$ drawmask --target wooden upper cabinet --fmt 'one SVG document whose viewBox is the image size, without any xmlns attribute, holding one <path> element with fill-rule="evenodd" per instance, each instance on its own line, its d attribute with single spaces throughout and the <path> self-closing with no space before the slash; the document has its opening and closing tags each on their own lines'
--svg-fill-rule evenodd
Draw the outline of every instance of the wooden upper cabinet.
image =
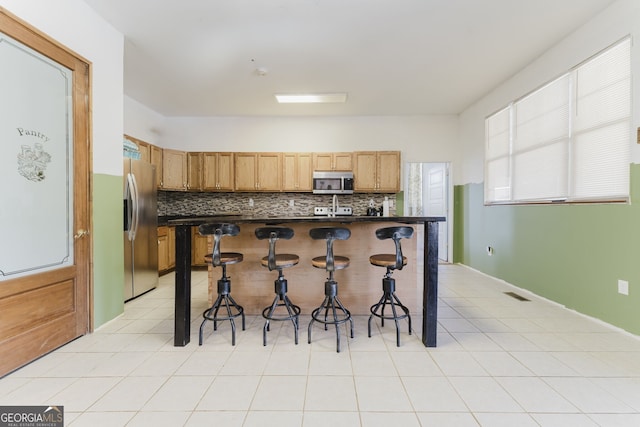
<svg viewBox="0 0 640 427">
<path fill-rule="evenodd" d="M 288 192 L 308 192 L 312 191 L 312 153 L 283 153 L 282 157 L 283 165 L 283 179 L 282 190 Z"/>
<path fill-rule="evenodd" d="M 188 152 L 170 149 L 164 149 L 124 135 L 141 147 L 141 157 L 146 158 L 156 167 L 156 179 L 158 189 L 186 191 L 212 191 L 231 192 L 235 191 L 292 192 L 312 192 L 312 174 L 314 170 L 339 170 L 354 171 L 355 191 L 362 192 L 395 193 L 400 190 L 401 153 L 397 151 L 371 151 L 324 153 L 235 152 Z"/>
<path fill-rule="evenodd" d="M 124 137 L 138 146 L 138 151 L 140 154 L 140 159 L 148 163 L 151 163 L 151 148 L 149 143 L 137 138 L 127 135 L 124 136 Z"/>
<path fill-rule="evenodd" d="M 373 192 L 392 193 L 400 191 L 400 151 L 373 151 L 371 152 L 354 152 L 354 169 L 355 191 L 362 192 Z"/>
<path fill-rule="evenodd" d="M 281 191 L 282 173 L 282 157 L 281 153 L 235 153 L 235 190 L 240 191 Z"/>
<path fill-rule="evenodd" d="M 328 153 L 313 153 L 313 169 L 322 171 L 339 170 L 346 170 L 350 171 L 353 170 L 353 157 L 351 152 L 344 152 L 332 153 L 326 152 Z"/>
<path fill-rule="evenodd" d="M 187 152 L 187 191 L 202 191 L 203 187 L 202 182 L 202 169 L 203 153 L 195 152 Z"/>
<path fill-rule="evenodd" d="M 384 151 L 378 152 L 377 161 L 377 169 L 376 169 L 378 185 L 378 191 L 394 193 L 400 191 L 400 186 L 401 154 L 397 151 Z"/>
<path fill-rule="evenodd" d="M 234 189 L 235 166 L 233 153 L 227 152 L 204 152 L 202 159 L 202 180 L 203 190 L 210 191 L 233 191 Z"/>
<path fill-rule="evenodd" d="M 377 184 L 375 171 L 377 163 L 376 156 L 376 152 L 357 152 L 354 156 L 354 186 L 355 191 L 367 191 L 371 192 L 376 191 Z"/>
<path fill-rule="evenodd" d="M 146 142 L 136 138 L 130 136 L 125 134 L 124 137 L 128 140 L 136 144 L 138 148 L 140 155 L 140 160 L 147 161 L 145 162 L 150 162 L 150 144 Z"/>
<path fill-rule="evenodd" d="M 258 191 L 281 191 L 282 175 L 282 157 L 281 153 L 258 153 L 257 157 L 258 159 Z"/>
<path fill-rule="evenodd" d="M 179 190 L 184 191 L 187 187 L 187 153 L 183 151 L 168 149 L 163 149 L 163 165 L 162 169 L 163 183 L 162 188 L 168 190 Z"/>
<path fill-rule="evenodd" d="M 163 150 L 159 147 L 141 140 L 125 134 L 124 137 L 130 141 L 134 142 L 138 147 L 140 155 L 140 160 L 148 162 L 155 166 L 156 174 L 156 188 L 162 188 L 162 175 L 163 167 L 162 163 L 163 159 L 162 152 Z"/>
<path fill-rule="evenodd" d="M 256 191 L 257 175 L 257 158 L 255 153 L 235 153 L 235 190 L 240 191 Z"/>
<path fill-rule="evenodd" d="M 155 166 L 156 186 L 158 188 L 162 188 L 163 182 L 163 151 L 161 148 L 154 145 L 150 145 L 150 163 Z"/>
</svg>

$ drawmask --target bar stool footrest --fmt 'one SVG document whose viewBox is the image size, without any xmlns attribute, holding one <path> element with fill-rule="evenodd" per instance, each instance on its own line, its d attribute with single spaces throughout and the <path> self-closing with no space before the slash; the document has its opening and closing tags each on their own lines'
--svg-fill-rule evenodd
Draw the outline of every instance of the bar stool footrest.
<svg viewBox="0 0 640 427">
<path fill-rule="evenodd" d="M 312 311 L 311 315 L 311 319 L 308 326 L 308 343 L 311 344 L 311 332 L 314 321 L 324 325 L 324 329 L 328 331 L 328 325 L 334 325 L 336 329 L 337 352 L 340 352 L 340 338 L 339 325 L 349 323 L 350 338 L 354 338 L 354 323 L 350 311 L 345 308 L 340 301 L 337 296 L 326 296 L 323 304 Z M 321 314 L 324 310 L 324 315 Z"/>
<path fill-rule="evenodd" d="M 269 314 L 269 312 L 273 307 L 267 307 L 263 309 L 262 314 L 263 318 L 268 320 L 279 321 L 285 321 L 292 320 L 300 315 L 302 309 L 298 306 L 293 304 L 278 303 L 275 307 L 276 309 L 279 307 L 290 307 L 292 311 L 292 315 L 286 314 L 274 314 L 276 313 Z"/>
<path fill-rule="evenodd" d="M 241 316 L 242 322 L 242 330 L 245 330 L 246 326 L 244 308 L 236 303 L 231 296 L 227 294 L 219 295 L 214 303 L 211 307 L 204 311 L 202 315 L 204 319 L 201 324 L 199 334 L 199 345 L 202 345 L 203 341 L 203 333 L 204 327 L 207 321 L 213 322 L 213 330 L 216 331 L 218 322 L 225 321 L 230 321 L 232 332 L 232 345 L 235 345 L 236 339 L 236 334 L 235 319 Z M 226 315 L 219 315 L 218 312 L 222 307 Z"/>
<path fill-rule="evenodd" d="M 384 320 L 392 320 L 395 322 L 396 332 L 396 338 L 397 346 L 400 347 L 400 330 L 398 321 L 404 319 L 408 319 L 408 334 L 412 335 L 412 323 L 409 308 L 402 304 L 395 293 L 384 292 L 383 296 L 378 303 L 371 306 L 370 309 L 371 314 L 368 321 L 368 336 L 372 337 L 371 327 L 371 323 L 374 316 L 381 319 L 381 326 L 384 327 Z M 384 312 L 387 305 L 391 306 L 392 315 L 385 315 Z M 397 309 L 398 308 L 402 310 L 403 314 L 398 314 Z"/>
</svg>

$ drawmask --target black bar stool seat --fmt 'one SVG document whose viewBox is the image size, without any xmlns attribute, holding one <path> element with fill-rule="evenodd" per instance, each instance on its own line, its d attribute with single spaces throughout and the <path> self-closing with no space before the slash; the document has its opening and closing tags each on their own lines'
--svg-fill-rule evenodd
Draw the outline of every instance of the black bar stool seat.
<svg viewBox="0 0 640 427">
<path fill-rule="evenodd" d="M 280 239 L 288 240 L 292 238 L 294 234 L 293 229 L 285 227 L 262 227 L 255 230 L 256 237 L 261 240 L 265 239 L 269 239 L 269 254 L 261 259 L 261 265 L 268 268 L 269 271 L 278 270 L 278 276 L 274 282 L 274 288 L 275 296 L 271 305 L 263 309 L 262 315 L 265 319 L 265 323 L 263 329 L 263 345 L 267 346 L 267 333 L 270 329 L 270 321 L 291 321 L 294 328 L 295 340 L 295 344 L 298 345 L 299 315 L 301 311 L 300 307 L 292 303 L 287 295 L 288 285 L 283 273 L 283 269 L 293 267 L 299 263 L 299 259 L 298 255 L 292 254 L 276 254 L 276 242 Z M 275 312 L 279 308 L 281 308 L 280 313 Z"/>
<path fill-rule="evenodd" d="M 318 240 L 326 240 L 327 248 L 326 255 L 312 258 L 312 266 L 323 269 L 330 273 L 325 283 L 325 297 L 321 305 L 312 311 L 308 329 L 308 342 L 311 343 L 311 334 L 313 323 L 316 322 L 323 324 L 326 331 L 329 325 L 334 325 L 336 330 L 337 352 L 340 352 L 340 335 L 339 326 L 344 323 L 349 322 L 350 328 L 350 337 L 354 338 L 353 321 L 350 311 L 343 305 L 338 297 L 338 284 L 334 277 L 334 271 L 349 267 L 349 258 L 342 256 L 335 256 L 333 252 L 334 241 L 339 240 L 346 240 L 350 238 L 351 233 L 349 229 L 338 227 L 322 227 L 309 230 L 311 238 Z"/>
<path fill-rule="evenodd" d="M 237 304 L 230 294 L 231 290 L 231 281 L 226 272 L 226 266 L 238 263 L 243 261 L 243 254 L 235 252 L 221 252 L 220 247 L 222 237 L 227 236 L 237 236 L 240 231 L 239 226 L 234 224 L 223 223 L 219 224 L 203 224 L 199 226 L 199 233 L 202 235 L 209 235 L 213 236 L 213 253 L 205 255 L 205 260 L 214 267 L 222 267 L 222 276 L 217 282 L 217 291 L 218 295 L 212 306 L 203 312 L 203 320 L 200 327 L 199 334 L 199 345 L 203 344 L 203 332 L 206 321 L 213 321 L 213 331 L 217 330 L 218 322 L 229 320 L 231 325 L 232 333 L 232 345 L 236 344 L 236 333 L 235 318 L 242 317 L 242 330 L 245 330 L 245 316 L 243 307 Z M 219 312 L 222 307 L 222 313 Z"/>
<path fill-rule="evenodd" d="M 369 260 L 372 265 L 386 268 L 386 273 L 382 281 L 383 294 L 378 303 L 371 306 L 370 310 L 371 314 L 368 321 L 368 336 L 371 337 L 371 323 L 374 316 L 381 319 L 381 326 L 384 326 L 384 320 L 394 320 L 396 328 L 396 342 L 398 347 L 400 347 L 400 335 L 399 320 L 408 319 L 408 332 L 411 336 L 411 316 L 407 307 L 403 305 L 395 293 L 395 279 L 391 277 L 394 270 L 401 270 L 407 263 L 407 258 L 403 256 L 400 240 L 404 238 L 411 238 L 414 231 L 412 227 L 404 226 L 398 226 L 396 227 L 387 227 L 376 230 L 376 237 L 381 240 L 388 239 L 393 239 L 395 246 L 395 254 L 378 254 L 370 256 Z M 391 308 L 392 314 L 385 315 L 385 309 L 388 304 Z M 402 311 L 400 314 L 398 308 Z"/>
</svg>

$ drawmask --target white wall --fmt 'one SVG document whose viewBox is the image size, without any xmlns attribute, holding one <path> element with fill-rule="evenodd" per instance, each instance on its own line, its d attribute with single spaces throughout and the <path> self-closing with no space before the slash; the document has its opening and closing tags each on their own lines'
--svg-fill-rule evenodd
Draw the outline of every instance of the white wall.
<svg viewBox="0 0 640 427">
<path fill-rule="evenodd" d="M 238 117 L 182 118 L 167 118 L 162 133 L 162 146 L 182 149 L 188 151 L 274 151 L 289 152 L 383 150 L 398 150 L 402 152 L 403 161 L 428 162 L 450 161 L 456 164 L 459 158 L 458 139 L 458 116 L 441 116 L 321 117 Z"/>
<path fill-rule="evenodd" d="M 163 127 L 166 120 L 165 117 L 135 100 L 125 95 L 124 98 L 124 133 L 147 142 L 158 146 L 162 146 L 161 137 Z"/>
<path fill-rule="evenodd" d="M 640 45 L 637 41 L 640 36 L 640 0 L 619 0 L 540 57 L 523 70 L 502 84 L 488 95 L 477 102 L 460 115 L 460 145 L 463 155 L 461 162 L 462 176 L 455 184 L 478 183 L 483 182 L 484 138 L 484 121 L 485 117 L 505 106 L 512 100 L 532 91 L 546 82 L 558 76 L 629 34 L 635 38 L 632 49 L 633 91 L 634 89 L 633 104 L 640 106 Z M 636 144 L 630 140 L 633 163 L 640 163 L 640 146 Z M 640 123 L 640 108 L 634 108 L 633 118 L 634 130 Z"/>
<path fill-rule="evenodd" d="M 92 63 L 92 103 L 93 115 L 92 119 L 93 141 L 93 172 L 114 175 L 122 175 L 123 94 L 123 49 L 124 37 L 99 16 L 81 0 L 0 0 L 0 5 L 10 12 Z"/>
</svg>

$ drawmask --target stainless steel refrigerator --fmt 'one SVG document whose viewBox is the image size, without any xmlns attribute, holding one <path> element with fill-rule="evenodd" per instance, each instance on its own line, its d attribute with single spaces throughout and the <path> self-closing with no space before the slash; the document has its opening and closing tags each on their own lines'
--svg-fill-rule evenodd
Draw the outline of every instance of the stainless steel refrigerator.
<svg viewBox="0 0 640 427">
<path fill-rule="evenodd" d="M 156 287 L 158 283 L 158 253 L 157 230 L 157 191 L 155 181 L 155 167 L 146 161 L 124 158 L 124 255 L 125 273 L 124 296 L 125 301 L 132 299 Z"/>
</svg>

